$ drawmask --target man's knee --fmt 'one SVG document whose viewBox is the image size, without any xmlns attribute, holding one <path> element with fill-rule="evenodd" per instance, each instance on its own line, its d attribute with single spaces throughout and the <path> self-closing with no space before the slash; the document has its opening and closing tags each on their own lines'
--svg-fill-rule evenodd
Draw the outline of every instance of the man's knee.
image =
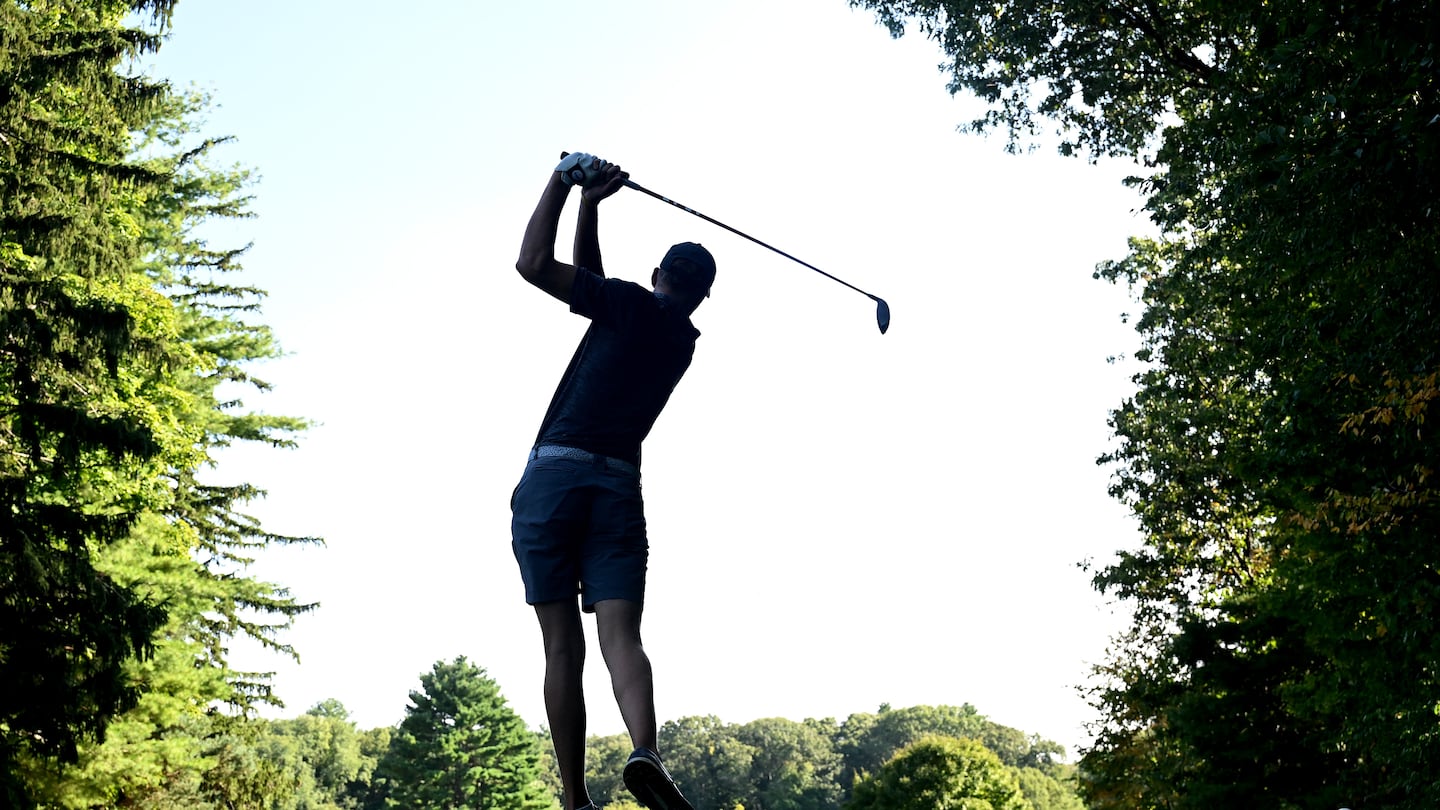
<svg viewBox="0 0 1440 810">
<path fill-rule="evenodd" d="M 545 656 L 550 664 L 582 664 L 585 656 L 586 642 L 578 610 L 573 603 L 546 603 L 535 606 L 541 627 Z"/>
<path fill-rule="evenodd" d="M 638 648 L 642 647 L 640 630 L 642 609 L 641 603 L 618 599 L 601 601 L 595 604 L 596 612 L 597 633 L 603 651 L 611 651 L 626 648 Z"/>
</svg>

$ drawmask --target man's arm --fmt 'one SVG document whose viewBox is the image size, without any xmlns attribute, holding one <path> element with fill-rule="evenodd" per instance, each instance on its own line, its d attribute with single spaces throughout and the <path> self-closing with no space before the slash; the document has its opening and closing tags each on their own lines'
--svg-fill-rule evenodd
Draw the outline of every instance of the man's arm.
<svg viewBox="0 0 1440 810">
<path fill-rule="evenodd" d="M 582 192 L 572 253 L 573 262 L 577 268 L 592 272 L 603 277 L 604 273 L 598 235 L 598 202 L 590 202 Z"/>
<path fill-rule="evenodd" d="M 564 207 L 571 183 L 580 182 L 558 170 L 552 174 L 527 225 L 516 268 L 527 281 L 568 304 L 578 266 L 603 276 L 598 239 L 598 203 L 621 189 L 628 175 L 616 166 L 597 159 L 586 163 L 592 169 L 584 176 L 581 209 L 574 242 L 575 265 L 566 264 L 555 259 L 554 245 L 558 229 L 558 221 Z"/>
<path fill-rule="evenodd" d="M 526 227 L 516 268 L 525 280 L 563 302 L 569 303 L 576 271 L 574 266 L 557 261 L 553 252 L 560 218 L 570 187 L 558 172 L 552 172 L 545 189 Z"/>
<path fill-rule="evenodd" d="M 603 277 L 604 273 L 598 235 L 598 218 L 599 202 L 620 190 L 629 175 L 613 164 L 605 164 L 595 181 L 583 188 L 573 248 L 572 257 L 577 268 L 593 272 Z"/>
</svg>

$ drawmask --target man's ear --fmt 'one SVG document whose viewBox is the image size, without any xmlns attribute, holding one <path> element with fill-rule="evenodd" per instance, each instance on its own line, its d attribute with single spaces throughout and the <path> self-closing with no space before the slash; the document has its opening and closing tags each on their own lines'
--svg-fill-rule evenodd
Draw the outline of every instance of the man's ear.
<svg viewBox="0 0 1440 810">
<path fill-rule="evenodd" d="M 660 273 L 660 270 L 657 266 L 652 272 L 651 283 L 653 287 L 657 285 Z"/>
</svg>

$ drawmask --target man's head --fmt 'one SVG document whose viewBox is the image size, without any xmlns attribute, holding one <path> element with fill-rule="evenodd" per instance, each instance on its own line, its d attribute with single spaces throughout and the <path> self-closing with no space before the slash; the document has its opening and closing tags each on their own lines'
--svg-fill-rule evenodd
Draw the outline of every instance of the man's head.
<svg viewBox="0 0 1440 810">
<path fill-rule="evenodd" d="M 708 295 L 716 275 L 716 264 L 709 251 L 697 243 L 683 242 L 671 247 L 652 276 L 652 282 L 656 290 L 675 299 L 689 311 L 693 311 Z"/>
</svg>

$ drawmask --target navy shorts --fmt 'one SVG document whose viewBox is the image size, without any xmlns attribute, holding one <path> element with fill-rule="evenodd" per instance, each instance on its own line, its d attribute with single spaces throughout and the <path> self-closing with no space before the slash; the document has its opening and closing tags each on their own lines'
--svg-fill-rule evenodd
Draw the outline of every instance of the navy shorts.
<svg viewBox="0 0 1440 810">
<path fill-rule="evenodd" d="M 593 611 L 593 603 L 613 598 L 643 603 L 648 554 L 648 545 L 639 476 L 632 471 L 618 470 L 600 457 L 590 461 L 560 457 L 531 458 L 512 496 L 512 546 L 525 587 L 527 604 L 573 599 L 580 592 L 584 610 Z"/>
</svg>

